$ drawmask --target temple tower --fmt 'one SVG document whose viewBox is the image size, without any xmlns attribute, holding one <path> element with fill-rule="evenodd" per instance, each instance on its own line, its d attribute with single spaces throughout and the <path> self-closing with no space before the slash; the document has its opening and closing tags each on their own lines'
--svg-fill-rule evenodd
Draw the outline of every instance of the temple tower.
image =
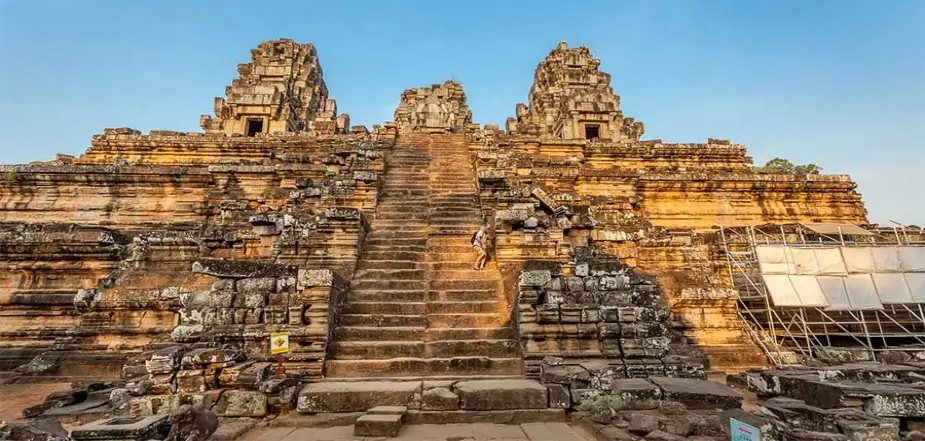
<svg viewBox="0 0 925 441">
<path fill-rule="evenodd" d="M 394 119 L 400 132 L 458 132 L 472 122 L 472 113 L 466 102 L 466 96 L 461 84 L 455 81 L 449 80 L 441 84 L 435 84 L 428 87 L 423 87 L 407 89 L 402 93 L 400 104 L 394 113 Z"/>
<path fill-rule="evenodd" d="M 214 101 L 214 118 L 208 115 L 201 115 L 200 125 L 208 133 L 224 133 L 230 136 L 235 135 L 254 136 L 261 133 L 310 132 L 321 134 L 343 133 L 349 125 L 349 117 L 345 114 L 338 117 L 335 100 L 329 98 L 317 52 L 313 44 L 298 44 L 289 38 L 264 42 L 251 51 L 251 62 L 238 65 L 238 76 L 226 90 L 226 98 L 216 97 Z"/>
<path fill-rule="evenodd" d="M 631 118 L 625 118 L 620 108 L 620 97 L 614 94 L 610 84 L 610 75 L 599 70 L 600 60 L 592 57 L 587 47 L 569 48 L 564 40 L 536 67 L 534 83 L 529 94 L 529 105 L 516 104 L 516 118 L 508 118 L 506 128 L 510 133 L 556 139 L 639 140 L 644 131 L 643 124 Z"/>
</svg>

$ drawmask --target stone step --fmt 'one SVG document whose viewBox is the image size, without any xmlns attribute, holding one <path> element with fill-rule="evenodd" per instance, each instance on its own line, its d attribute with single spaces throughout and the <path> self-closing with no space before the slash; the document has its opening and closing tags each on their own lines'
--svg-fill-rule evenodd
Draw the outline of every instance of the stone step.
<svg viewBox="0 0 925 441">
<path fill-rule="evenodd" d="M 375 341 L 379 340 L 388 341 L 423 341 L 426 332 L 426 328 L 420 327 L 373 327 L 351 326 L 343 326 L 335 329 L 335 341 Z"/>
<path fill-rule="evenodd" d="M 357 271 L 354 276 L 354 280 L 425 280 L 428 272 L 423 269 L 397 269 L 393 270 L 381 269 L 376 269 L 374 270 L 367 270 Z"/>
<path fill-rule="evenodd" d="M 379 338 L 365 341 L 354 340 L 350 341 L 338 341 L 331 344 L 333 358 L 337 360 L 377 360 L 399 358 L 426 358 L 464 356 L 478 356 L 498 358 L 505 358 L 516 357 L 518 353 L 517 342 L 513 340 L 446 340 L 425 342 L 412 340 L 390 341 L 383 341 Z"/>
<path fill-rule="evenodd" d="M 428 261 L 433 262 L 469 262 L 471 266 L 474 262 L 476 257 L 475 251 L 471 247 L 467 247 L 465 252 L 443 252 L 429 251 L 427 254 Z"/>
<path fill-rule="evenodd" d="M 375 327 L 353 326 L 342 326 L 335 329 L 335 341 L 415 341 L 430 342 L 453 341 L 494 340 L 505 340 L 510 341 L 516 337 L 512 328 L 508 327 L 484 328 L 434 328 L 412 327 Z"/>
<path fill-rule="evenodd" d="M 429 240 L 428 250 L 431 253 L 436 255 L 449 254 L 465 254 L 474 255 L 475 251 L 474 247 L 468 241 L 469 238 L 455 238 L 456 244 L 436 244 Z"/>
<path fill-rule="evenodd" d="M 325 362 L 324 368 L 326 377 L 335 378 L 365 377 L 370 378 L 396 377 L 434 376 L 506 375 L 522 375 L 523 369 L 521 357 L 513 358 L 463 357 L 453 358 L 398 358 L 387 360 L 330 360 Z"/>
<path fill-rule="evenodd" d="M 427 328 L 424 337 L 428 341 L 451 340 L 475 340 L 479 339 L 494 340 L 509 340 L 515 338 L 515 333 L 512 327 L 495 327 L 473 328 L 464 328 L 458 327 L 456 328 Z"/>
<path fill-rule="evenodd" d="M 424 240 L 425 244 L 428 238 L 429 226 L 428 226 L 413 230 L 409 228 L 402 231 L 383 231 L 374 229 L 366 234 L 366 240 L 374 239 L 378 240 L 389 239 L 399 239 L 407 241 L 417 241 Z"/>
<path fill-rule="evenodd" d="M 395 260 L 420 262 L 426 260 L 426 252 L 422 251 L 381 251 L 373 250 L 371 251 L 364 251 L 362 256 L 361 261 L 374 261 Z"/>
<path fill-rule="evenodd" d="M 483 356 L 495 358 L 504 358 L 517 357 L 519 354 L 518 342 L 514 340 L 489 340 L 478 339 L 474 340 L 447 340 L 433 341 L 425 343 L 425 352 L 426 356 L 431 357 L 439 356 L 443 357 L 452 356 Z"/>
<path fill-rule="evenodd" d="M 429 310 L 429 305 L 425 303 L 399 302 L 400 301 L 388 302 L 360 302 L 350 301 L 343 306 L 343 314 L 362 314 L 367 315 L 378 314 L 401 315 L 421 315 L 426 314 Z"/>
<path fill-rule="evenodd" d="M 474 251 L 470 260 L 466 261 L 444 262 L 423 262 L 419 264 L 421 268 L 437 271 L 446 270 L 450 270 L 471 269 L 475 258 Z M 495 268 L 493 265 L 495 261 L 491 260 L 486 266 L 486 268 Z"/>
<path fill-rule="evenodd" d="M 371 382 L 322 382 L 306 384 L 299 394 L 297 405 L 297 411 L 301 413 L 319 413 L 364 412 L 377 406 L 387 405 L 398 406 L 406 406 L 412 402 L 415 396 L 420 394 L 422 386 L 420 381 L 403 382 L 397 381 L 375 381 Z"/>
<path fill-rule="evenodd" d="M 547 390 L 545 386 L 536 381 L 530 380 L 473 380 L 454 383 L 453 390 L 459 397 L 459 409 L 464 410 L 478 410 L 482 411 L 520 409 L 544 409 L 548 407 Z"/>
<path fill-rule="evenodd" d="M 434 328 L 469 328 L 492 327 L 500 327 L 508 324 L 509 318 L 496 313 L 481 313 L 479 314 L 428 314 L 426 317 L 427 326 Z"/>
<path fill-rule="evenodd" d="M 401 428 L 405 412 L 386 414 L 375 413 L 371 410 L 368 414 L 362 416 L 357 419 L 354 426 L 354 436 L 363 437 L 385 437 L 397 437 Z M 406 409 L 403 405 L 401 408 Z"/>
<path fill-rule="evenodd" d="M 369 252 L 385 252 L 392 251 L 423 252 L 428 250 L 428 246 L 415 243 L 403 243 L 393 244 L 387 243 L 391 240 L 387 239 L 385 240 L 378 240 L 371 243 L 368 240 L 364 246 L 365 250 Z"/>
<path fill-rule="evenodd" d="M 515 424 L 544 423 L 564 423 L 568 420 L 564 409 L 548 408 L 546 409 L 525 409 L 478 411 L 432 411 L 410 410 L 405 415 L 402 421 L 408 424 L 436 424 L 434 425 L 485 423 L 510 425 Z M 544 439 L 560 441 L 560 438 L 542 438 Z"/>
<path fill-rule="evenodd" d="M 483 270 L 476 270 L 471 268 L 455 270 L 435 270 L 427 271 L 425 268 L 420 271 L 426 271 L 426 278 L 430 280 L 437 281 L 468 280 L 483 279 L 492 279 L 499 282 L 499 278 L 494 277 L 494 275 Z M 473 262 L 475 258 L 474 252 L 469 260 L 466 261 Z"/>
<path fill-rule="evenodd" d="M 486 301 L 438 302 L 430 302 L 426 303 L 426 310 L 428 314 L 461 314 L 484 313 L 491 313 L 502 314 L 507 313 L 507 308 L 504 303 L 496 300 L 490 300 Z"/>
<path fill-rule="evenodd" d="M 392 260 L 376 260 L 374 261 L 360 260 L 357 266 L 357 270 L 378 269 L 426 269 L 428 268 L 425 263 L 420 263 L 412 261 Z"/>
<path fill-rule="evenodd" d="M 362 290 L 350 290 L 347 296 L 350 301 L 363 302 L 422 302 L 426 299 L 427 295 L 425 290 L 392 290 L 370 289 Z"/>
<path fill-rule="evenodd" d="M 423 327 L 427 326 L 427 317 L 422 315 L 395 315 L 373 314 L 342 314 L 340 324 L 344 326 L 353 326 L 368 327 L 372 326 L 389 327 Z"/>
<path fill-rule="evenodd" d="M 452 290 L 475 289 L 497 289 L 500 285 L 500 280 L 489 278 L 479 278 L 477 279 L 465 279 L 443 280 L 432 280 L 430 283 L 429 288 L 435 290 Z"/>
<path fill-rule="evenodd" d="M 463 302 L 476 301 L 484 301 L 498 299 L 499 293 L 497 289 L 493 288 L 491 289 L 469 289 L 447 290 L 431 290 L 426 293 L 427 301 Z"/>
<path fill-rule="evenodd" d="M 420 222 L 425 221 L 429 221 L 431 217 L 428 213 L 424 212 L 408 210 L 409 211 L 393 211 L 382 209 L 377 212 L 373 225 L 374 229 L 378 224 L 383 224 L 383 221 L 389 221 L 388 223 L 398 220 L 411 221 L 416 221 Z"/>
<path fill-rule="evenodd" d="M 564 410 L 548 408 L 546 387 L 536 381 L 516 378 L 498 378 L 455 381 L 451 390 L 458 398 L 456 405 L 460 410 L 439 412 L 451 414 L 446 416 L 440 416 L 429 411 L 420 411 L 410 418 L 416 422 L 427 417 L 427 422 L 440 424 L 455 421 L 462 421 L 467 410 L 471 416 L 476 411 L 494 413 L 507 419 L 529 414 L 513 415 L 514 411 L 533 411 L 560 421 L 565 419 Z M 365 412 L 381 406 L 420 407 L 420 398 L 425 389 L 422 380 L 404 381 L 365 381 L 326 381 L 306 384 L 299 393 L 297 408 L 298 413 L 334 413 Z M 561 413 L 548 413 L 553 409 Z M 370 414 L 386 414 L 381 411 Z"/>
<path fill-rule="evenodd" d="M 424 341 L 341 341 L 331 343 L 331 352 L 335 360 L 363 360 L 390 359 L 398 357 L 414 357 L 421 358 L 427 356 L 425 352 L 426 347 Z"/>
</svg>

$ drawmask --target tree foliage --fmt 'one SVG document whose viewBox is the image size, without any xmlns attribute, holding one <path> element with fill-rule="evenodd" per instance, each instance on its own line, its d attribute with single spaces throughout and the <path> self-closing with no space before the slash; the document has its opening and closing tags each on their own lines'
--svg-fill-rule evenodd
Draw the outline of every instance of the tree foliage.
<svg viewBox="0 0 925 441">
<path fill-rule="evenodd" d="M 770 160 L 763 166 L 755 167 L 753 168 L 755 172 L 759 173 L 776 174 L 796 174 L 800 175 L 813 174 L 819 174 L 822 169 L 815 164 L 796 165 L 786 159 L 777 157 Z"/>
</svg>

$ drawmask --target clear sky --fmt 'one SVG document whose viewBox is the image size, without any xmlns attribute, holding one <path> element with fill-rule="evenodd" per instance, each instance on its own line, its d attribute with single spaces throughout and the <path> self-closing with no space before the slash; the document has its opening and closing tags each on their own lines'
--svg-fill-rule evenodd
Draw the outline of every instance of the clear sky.
<svg viewBox="0 0 925 441">
<path fill-rule="evenodd" d="M 874 222 L 925 223 L 925 0 L 788 0 L 490 1 L 228 1 L 0 0 L 0 163 L 17 163 L 52 159 L 55 153 L 80 154 L 104 127 L 198 131 L 199 115 L 212 112 L 212 101 L 236 75 L 236 64 L 249 61 L 249 50 L 264 40 L 287 37 L 317 45 L 330 93 L 355 124 L 373 125 L 390 119 L 403 89 L 455 78 L 464 85 L 476 122 L 503 124 L 518 102 L 526 102 L 535 66 L 562 39 L 572 46 L 587 45 L 613 78 L 613 90 L 622 97 L 624 113 L 646 123 L 646 139 L 701 142 L 712 136 L 746 144 L 758 164 L 778 155 L 799 163 L 817 163 L 828 173 L 849 173 L 857 180 Z"/>
</svg>

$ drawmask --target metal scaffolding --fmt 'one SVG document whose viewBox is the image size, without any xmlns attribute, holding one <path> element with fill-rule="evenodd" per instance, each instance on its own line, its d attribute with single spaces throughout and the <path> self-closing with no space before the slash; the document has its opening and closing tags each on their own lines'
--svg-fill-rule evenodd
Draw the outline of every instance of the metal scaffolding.
<svg viewBox="0 0 925 441">
<path fill-rule="evenodd" d="M 863 350 L 875 359 L 884 351 L 925 351 L 925 242 L 925 233 L 899 225 L 890 229 L 867 230 L 852 224 L 804 224 L 798 224 L 719 228 L 731 283 L 738 293 L 738 313 L 750 334 L 775 366 L 791 363 L 794 354 L 815 359 L 833 348 Z M 884 261 L 882 270 L 880 261 L 866 274 L 856 257 L 866 253 Z M 891 258 L 895 251 L 896 256 L 907 255 L 911 263 L 893 265 Z M 816 257 L 810 260 L 815 263 L 801 264 L 807 255 Z"/>
</svg>

